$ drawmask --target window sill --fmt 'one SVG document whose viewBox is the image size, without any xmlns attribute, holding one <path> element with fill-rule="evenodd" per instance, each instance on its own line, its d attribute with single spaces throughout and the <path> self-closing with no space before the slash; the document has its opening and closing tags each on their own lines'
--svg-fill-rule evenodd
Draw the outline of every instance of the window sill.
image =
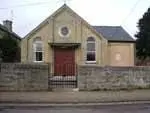
<svg viewBox="0 0 150 113">
<path fill-rule="evenodd" d="M 96 64 L 96 61 L 86 61 L 86 64 Z"/>
<path fill-rule="evenodd" d="M 43 63 L 45 61 L 34 61 L 34 63 Z"/>
</svg>

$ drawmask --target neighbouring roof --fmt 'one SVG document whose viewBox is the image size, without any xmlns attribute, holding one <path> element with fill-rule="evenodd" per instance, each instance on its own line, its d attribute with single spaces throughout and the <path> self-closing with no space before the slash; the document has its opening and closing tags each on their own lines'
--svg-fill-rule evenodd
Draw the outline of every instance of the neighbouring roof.
<svg viewBox="0 0 150 113">
<path fill-rule="evenodd" d="M 6 27 L 0 24 L 0 30 L 1 30 L 10 34 L 15 38 L 21 40 L 21 37 L 15 33 L 14 32 L 10 32 Z"/>
<path fill-rule="evenodd" d="M 122 28 L 124 27 L 118 26 L 93 26 L 93 27 L 97 32 L 101 34 L 109 41 L 116 41 L 125 42 L 123 41 L 128 42 L 134 42 L 135 40 Z"/>
</svg>

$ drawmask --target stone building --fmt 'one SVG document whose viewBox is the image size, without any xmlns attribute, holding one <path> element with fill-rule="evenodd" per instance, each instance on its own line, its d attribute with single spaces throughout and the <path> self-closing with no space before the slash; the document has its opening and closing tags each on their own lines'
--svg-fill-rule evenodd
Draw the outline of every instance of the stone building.
<svg viewBox="0 0 150 113">
<path fill-rule="evenodd" d="M 76 70 L 76 65 L 85 64 L 90 65 L 111 66 L 134 66 L 135 52 L 135 40 L 120 26 L 92 26 L 88 23 L 70 8 L 65 4 L 61 7 L 50 16 L 41 23 L 21 40 L 21 61 L 24 62 L 44 63 L 48 63 L 52 65 L 52 71 L 56 74 L 70 74 L 74 75 Z"/>
</svg>

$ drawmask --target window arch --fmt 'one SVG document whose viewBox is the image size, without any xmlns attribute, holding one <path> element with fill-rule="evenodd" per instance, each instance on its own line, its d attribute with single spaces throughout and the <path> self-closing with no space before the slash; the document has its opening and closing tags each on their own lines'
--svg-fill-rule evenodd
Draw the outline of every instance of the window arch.
<svg viewBox="0 0 150 113">
<path fill-rule="evenodd" d="M 33 58 L 34 62 L 42 62 L 43 60 L 43 45 L 42 41 L 40 37 L 38 37 L 34 39 L 33 42 Z"/>
<path fill-rule="evenodd" d="M 87 48 L 86 52 L 87 50 L 86 57 L 86 61 L 88 62 L 92 62 L 92 63 L 96 62 L 96 42 L 94 37 L 88 37 L 87 42 L 87 46 L 86 50 Z"/>
</svg>

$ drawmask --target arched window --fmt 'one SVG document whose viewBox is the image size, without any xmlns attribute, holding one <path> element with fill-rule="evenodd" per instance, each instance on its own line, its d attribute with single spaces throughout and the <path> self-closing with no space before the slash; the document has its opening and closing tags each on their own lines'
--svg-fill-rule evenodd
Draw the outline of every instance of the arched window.
<svg viewBox="0 0 150 113">
<path fill-rule="evenodd" d="M 43 60 L 43 44 L 40 37 L 38 37 L 34 39 L 33 44 L 33 58 L 34 62 L 42 62 Z"/>
<path fill-rule="evenodd" d="M 93 37 L 89 37 L 87 40 L 87 50 L 86 61 L 90 63 L 91 61 L 91 63 L 95 63 L 96 61 L 96 46 L 95 39 Z"/>
</svg>

